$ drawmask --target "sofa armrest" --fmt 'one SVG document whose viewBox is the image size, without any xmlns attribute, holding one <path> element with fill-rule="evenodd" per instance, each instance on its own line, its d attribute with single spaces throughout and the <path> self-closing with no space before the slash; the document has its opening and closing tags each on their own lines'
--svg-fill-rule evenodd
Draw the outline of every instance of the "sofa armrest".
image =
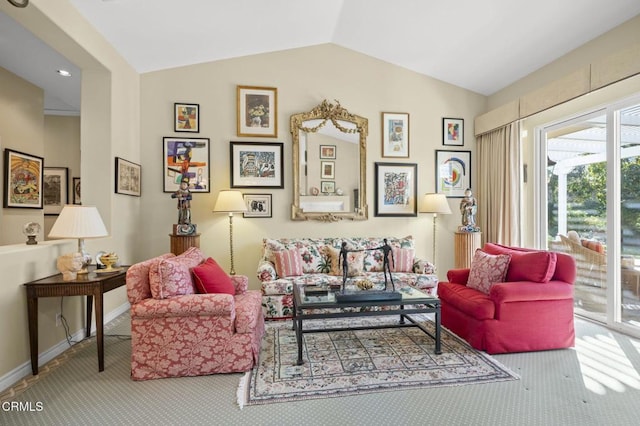
<svg viewBox="0 0 640 426">
<path fill-rule="evenodd" d="M 258 265 L 257 272 L 257 277 L 260 282 L 273 281 L 277 279 L 277 275 L 276 273 L 275 266 L 272 262 L 265 260 L 261 260 Z"/>
<path fill-rule="evenodd" d="M 236 295 L 245 293 L 248 289 L 248 277 L 243 275 L 231 275 L 230 277 L 235 289 L 235 293 Z"/>
<path fill-rule="evenodd" d="M 489 294 L 490 298 L 497 304 L 512 302 L 519 302 L 536 301 L 573 299 L 573 285 L 560 281 L 552 281 L 545 283 L 536 283 L 525 281 L 519 282 L 511 282 L 497 283 L 492 285 Z"/>
<path fill-rule="evenodd" d="M 468 267 L 463 269 L 452 269 L 447 272 L 447 278 L 449 282 L 461 284 L 466 285 L 469 277 L 470 270 Z"/>
<path fill-rule="evenodd" d="M 258 291 L 252 290 L 254 291 L 248 291 L 235 297 L 236 314 L 235 323 L 235 331 L 240 334 L 247 333 L 254 333 L 260 321 L 262 321 L 263 315 L 261 303 L 262 297 L 261 293 Z"/>
<path fill-rule="evenodd" d="M 131 319 L 141 318 L 174 317 L 201 316 L 225 316 L 235 318 L 235 307 L 234 296 L 227 294 L 192 294 L 164 299 L 157 299 L 149 298 L 142 301 L 131 306 Z"/>
</svg>

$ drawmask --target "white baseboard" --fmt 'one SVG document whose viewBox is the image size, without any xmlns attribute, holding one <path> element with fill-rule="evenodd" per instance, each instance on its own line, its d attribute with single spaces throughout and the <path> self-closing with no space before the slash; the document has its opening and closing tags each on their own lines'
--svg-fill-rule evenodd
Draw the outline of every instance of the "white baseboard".
<svg viewBox="0 0 640 426">
<path fill-rule="evenodd" d="M 32 374 L 30 359 L 21 365 L 0 378 L 0 393 L 27 376 Z M 61 354 L 70 347 L 65 339 L 38 355 L 38 365 L 41 366 L 47 363 Z M 112 311 L 104 315 L 104 324 L 107 324 L 130 309 L 130 304 L 126 302 Z M 85 333 L 84 327 L 71 335 L 71 340 L 79 342 L 84 339 Z M 96 330 L 95 325 L 95 320 L 91 327 L 91 333 L 94 334 Z"/>
</svg>

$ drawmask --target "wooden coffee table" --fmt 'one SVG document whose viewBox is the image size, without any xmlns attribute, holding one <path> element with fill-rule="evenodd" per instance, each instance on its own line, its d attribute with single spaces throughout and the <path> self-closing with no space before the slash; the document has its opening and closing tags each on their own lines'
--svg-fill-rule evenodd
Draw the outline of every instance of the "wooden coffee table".
<svg viewBox="0 0 640 426">
<path fill-rule="evenodd" d="M 295 284 L 293 288 L 294 304 L 293 328 L 295 332 L 298 350 L 297 365 L 301 365 L 305 362 L 302 358 L 302 343 L 304 333 L 339 331 L 365 329 L 372 329 L 406 327 L 417 327 L 435 340 L 435 354 L 441 354 L 441 305 L 439 299 L 414 288 L 406 288 L 399 290 L 403 296 L 401 300 L 337 302 L 335 296 L 336 290 L 328 289 L 327 294 L 319 295 L 315 294 L 310 296 L 305 294 L 305 284 Z M 303 329 L 304 320 L 352 317 L 379 316 L 386 316 L 388 315 L 399 315 L 399 322 L 395 324 L 386 324 L 356 327 L 320 329 Z M 410 316 L 411 314 L 435 313 L 435 335 L 431 334 L 421 323 Z M 350 311 L 344 308 L 365 308 L 367 307 L 388 307 L 384 310 L 373 311 L 365 310 Z"/>
</svg>

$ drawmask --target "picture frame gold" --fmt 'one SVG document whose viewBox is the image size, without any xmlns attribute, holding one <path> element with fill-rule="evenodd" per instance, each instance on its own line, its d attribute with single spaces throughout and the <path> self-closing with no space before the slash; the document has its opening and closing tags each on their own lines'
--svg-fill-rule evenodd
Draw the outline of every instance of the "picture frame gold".
<svg viewBox="0 0 640 426">
<path fill-rule="evenodd" d="M 237 86 L 237 136 L 262 137 L 277 137 L 277 126 L 278 122 L 277 115 L 277 88 L 271 87 L 245 86 Z"/>
</svg>

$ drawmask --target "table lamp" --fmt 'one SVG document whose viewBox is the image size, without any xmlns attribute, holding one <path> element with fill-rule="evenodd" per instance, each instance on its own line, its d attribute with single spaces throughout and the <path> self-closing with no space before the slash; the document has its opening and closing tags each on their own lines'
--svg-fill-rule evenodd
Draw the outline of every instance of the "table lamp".
<svg viewBox="0 0 640 426">
<path fill-rule="evenodd" d="M 229 241 L 230 245 L 230 275 L 235 275 L 233 251 L 233 213 L 238 213 L 248 211 L 241 192 L 236 190 L 221 190 L 218 195 L 218 197 L 213 210 L 214 213 L 228 213 L 229 219 L 229 229 L 230 237 Z"/>
<path fill-rule="evenodd" d="M 425 194 L 419 207 L 419 213 L 433 213 L 433 262 L 436 263 L 436 220 L 438 214 L 450 214 L 452 213 L 445 195 L 444 194 L 430 193 Z"/>
<path fill-rule="evenodd" d="M 53 226 L 49 234 L 49 238 L 63 238 L 67 239 L 74 238 L 78 238 L 78 252 L 82 255 L 83 261 L 82 269 L 77 274 L 88 274 L 87 266 L 91 263 L 92 258 L 86 250 L 84 243 L 84 238 L 96 238 L 108 236 L 108 233 L 99 213 L 95 206 L 73 205 L 65 205 Z"/>
</svg>

